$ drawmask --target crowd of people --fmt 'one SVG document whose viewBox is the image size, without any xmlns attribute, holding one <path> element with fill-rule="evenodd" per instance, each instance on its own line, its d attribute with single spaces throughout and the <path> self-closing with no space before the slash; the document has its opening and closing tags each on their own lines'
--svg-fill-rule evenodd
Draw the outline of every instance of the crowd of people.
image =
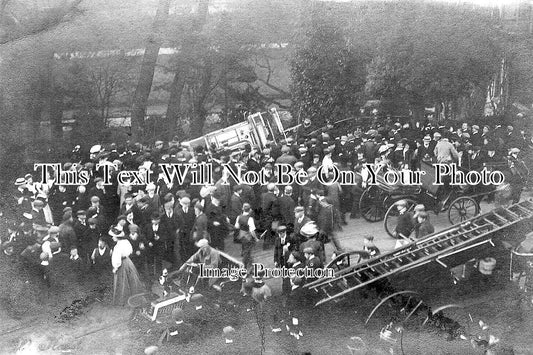
<svg viewBox="0 0 533 355">
<path fill-rule="evenodd" d="M 351 131 L 330 125 L 323 129 L 306 135 L 290 136 L 263 149 L 250 144 L 239 150 L 216 150 L 211 147 L 191 147 L 176 140 L 169 142 L 158 141 L 149 147 L 136 143 L 98 145 L 85 152 L 76 145 L 69 160 L 61 163 L 62 174 L 84 171 L 89 177 L 88 183 L 81 185 L 61 185 L 54 170 L 48 168 L 46 184 L 36 178 L 43 172 L 33 172 L 15 180 L 13 204 L 17 222 L 2 242 L 3 253 L 20 257 L 27 262 L 40 265 L 44 279 L 49 278 L 49 268 L 57 254 L 67 254 L 77 270 L 98 274 L 115 274 L 116 304 L 124 304 L 128 295 L 141 288 L 141 277 L 157 277 L 165 269 L 178 269 L 205 245 L 223 251 L 226 243 L 241 243 L 243 264 L 248 268 L 253 262 L 254 245 L 261 239 L 263 249 L 273 249 L 274 266 L 322 268 L 327 263 L 324 244 L 333 241 L 339 250 L 334 234 L 351 218 L 362 224 L 359 199 L 365 188 L 364 174 L 356 174 L 358 180 L 346 185 L 336 182 L 325 186 L 316 178 L 319 166 L 337 166 L 339 170 L 364 171 L 366 163 L 380 163 L 387 169 L 420 169 L 421 162 L 454 163 L 466 170 L 479 170 L 488 164 L 503 162 L 506 179 L 513 188 L 513 199 L 517 202 L 529 172 L 522 156 L 528 160 L 533 144 L 529 135 L 511 125 L 490 127 L 467 124 L 403 123 L 385 119 L 356 127 Z M 213 164 L 214 185 L 193 185 L 189 174 L 180 185 L 177 181 L 165 182 L 161 168 L 161 163 L 205 163 Z M 412 233 L 418 237 L 432 233 L 433 229 L 422 206 L 396 233 L 399 239 L 409 238 Z M 222 164 L 241 165 L 243 171 L 263 171 L 268 181 L 264 186 L 239 184 L 222 168 Z M 291 164 L 296 172 L 304 169 L 309 177 L 307 184 L 282 185 L 277 182 L 275 165 L 280 163 Z M 116 176 L 122 170 L 135 170 L 151 176 L 151 183 L 139 184 L 133 176 L 120 184 Z M 288 297 L 297 292 L 304 283 L 313 280 L 283 279 L 282 291 Z M 365 248 L 372 257 L 380 253 L 370 237 L 366 237 Z M 111 162 L 111 181 L 105 185 L 102 167 Z M 399 203 L 400 216 L 405 206 Z"/>
</svg>

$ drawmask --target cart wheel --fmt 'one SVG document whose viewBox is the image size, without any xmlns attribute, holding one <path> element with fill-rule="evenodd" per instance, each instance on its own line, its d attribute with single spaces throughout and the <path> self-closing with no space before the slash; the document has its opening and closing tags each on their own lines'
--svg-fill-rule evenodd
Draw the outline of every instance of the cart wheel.
<svg viewBox="0 0 533 355">
<path fill-rule="evenodd" d="M 399 213 L 394 202 L 388 209 L 385 215 L 384 223 L 384 227 L 389 236 L 393 237 L 393 233 L 398 223 L 398 219 Z M 417 203 L 416 201 L 409 199 L 404 199 L 407 203 L 408 211 L 413 211 Z"/>
<path fill-rule="evenodd" d="M 386 209 L 384 205 L 385 196 L 382 190 L 376 187 L 371 186 L 363 192 L 359 201 L 359 207 L 362 217 L 366 220 L 370 222 L 375 222 L 379 221 L 383 219 L 385 215 Z"/>
<path fill-rule="evenodd" d="M 335 272 L 339 271 L 352 265 L 356 265 L 356 264 L 360 263 L 363 258 L 363 255 L 367 252 L 351 251 L 353 252 L 344 253 L 339 255 L 334 259 L 329 262 L 324 268 L 331 268 L 335 270 Z"/>
<path fill-rule="evenodd" d="M 448 210 L 448 219 L 451 224 L 456 224 L 462 222 L 479 214 L 480 210 L 479 205 L 472 197 L 459 197 L 452 202 Z"/>
</svg>

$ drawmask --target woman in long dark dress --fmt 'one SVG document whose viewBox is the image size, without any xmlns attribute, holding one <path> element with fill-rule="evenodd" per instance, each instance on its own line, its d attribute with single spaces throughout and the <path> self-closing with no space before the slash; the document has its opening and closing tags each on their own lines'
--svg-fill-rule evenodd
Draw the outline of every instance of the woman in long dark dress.
<svg viewBox="0 0 533 355">
<path fill-rule="evenodd" d="M 133 252 L 132 245 L 126 237 L 123 231 L 119 231 L 114 228 L 109 232 L 117 242 L 112 253 L 112 261 L 114 277 L 114 283 L 113 304 L 116 305 L 122 306 L 126 304 L 129 297 L 135 294 L 141 293 L 145 291 L 144 286 L 140 279 L 138 272 L 130 258 L 130 256 Z"/>
</svg>

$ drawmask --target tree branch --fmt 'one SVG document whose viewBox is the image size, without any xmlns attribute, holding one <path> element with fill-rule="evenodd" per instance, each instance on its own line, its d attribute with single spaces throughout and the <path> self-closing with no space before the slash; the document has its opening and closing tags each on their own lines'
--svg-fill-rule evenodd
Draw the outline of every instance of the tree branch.
<svg viewBox="0 0 533 355">
<path fill-rule="evenodd" d="M 290 97 L 290 93 L 282 89 L 271 84 L 263 79 L 258 78 L 257 80 L 259 81 L 271 89 L 278 92 L 283 95 L 287 97 Z"/>
</svg>

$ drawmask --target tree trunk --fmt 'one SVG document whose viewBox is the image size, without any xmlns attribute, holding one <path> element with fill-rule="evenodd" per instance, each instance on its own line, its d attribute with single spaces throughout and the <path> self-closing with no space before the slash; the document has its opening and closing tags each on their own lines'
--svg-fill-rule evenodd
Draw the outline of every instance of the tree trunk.
<svg viewBox="0 0 533 355">
<path fill-rule="evenodd" d="M 132 140 L 141 140 L 148 101 L 152 85 L 155 68 L 162 40 L 161 37 L 161 31 L 164 27 L 169 13 L 169 0 L 159 0 L 158 6 L 153 25 L 152 33 L 148 39 L 144 54 L 139 77 L 133 100 L 131 112 L 131 118 Z"/>
<path fill-rule="evenodd" d="M 62 117 L 63 111 L 62 104 L 63 106 L 61 95 L 60 96 L 56 87 L 52 86 L 51 90 L 52 90 L 50 98 L 50 123 L 52 143 L 52 152 L 54 157 L 60 152 L 60 147 L 63 141 L 63 132 Z"/>
<path fill-rule="evenodd" d="M 412 112 L 413 119 L 417 122 L 423 122 L 425 117 L 425 107 L 423 104 L 415 103 L 411 103 L 410 106 L 410 108 Z"/>
<path fill-rule="evenodd" d="M 203 128 L 205 121 L 205 110 L 201 109 L 198 113 L 191 118 L 190 127 L 190 131 L 193 137 L 197 137 L 202 135 L 203 133 Z"/>
<path fill-rule="evenodd" d="M 47 89 L 46 89 L 48 82 L 42 75 L 40 75 L 37 82 L 32 85 L 31 105 L 31 119 L 29 123 L 30 127 L 30 141 L 35 142 L 38 140 L 40 132 L 40 126 L 42 113 L 45 106 L 44 104 L 45 98 L 44 94 L 46 93 Z"/>
<path fill-rule="evenodd" d="M 180 111 L 181 103 L 181 99 L 185 83 L 184 73 L 179 70 L 174 74 L 174 78 L 170 88 L 170 92 L 166 116 L 167 121 L 168 125 L 168 131 L 169 137 L 167 138 L 172 138 L 177 131 L 182 131 L 182 129 L 178 127 L 179 123 Z"/>
<path fill-rule="evenodd" d="M 53 156 L 56 156 L 60 149 L 63 139 L 63 128 L 62 121 L 63 107 L 62 97 L 59 87 L 54 84 L 54 54 L 52 50 L 47 56 L 48 63 L 46 69 L 48 93 L 49 113 L 49 119 L 51 132 L 52 152 Z"/>
<path fill-rule="evenodd" d="M 187 70 L 185 62 L 181 62 L 177 70 L 174 75 L 172 86 L 171 85 L 169 100 L 167 108 L 166 117 L 169 129 L 169 133 L 173 134 L 177 128 L 180 115 L 181 98 L 185 84 L 185 74 Z M 207 21 L 209 0 L 200 0 L 197 17 L 192 28 L 192 34 L 200 32 Z M 194 47 L 201 44 L 196 42 L 191 36 L 186 38 L 182 48 L 182 53 L 190 53 L 194 51 Z M 191 123 L 191 132 L 198 132 L 197 130 L 193 130 L 192 127 L 197 125 L 193 123 L 195 119 Z M 204 126 L 202 122 L 200 129 Z"/>
</svg>

